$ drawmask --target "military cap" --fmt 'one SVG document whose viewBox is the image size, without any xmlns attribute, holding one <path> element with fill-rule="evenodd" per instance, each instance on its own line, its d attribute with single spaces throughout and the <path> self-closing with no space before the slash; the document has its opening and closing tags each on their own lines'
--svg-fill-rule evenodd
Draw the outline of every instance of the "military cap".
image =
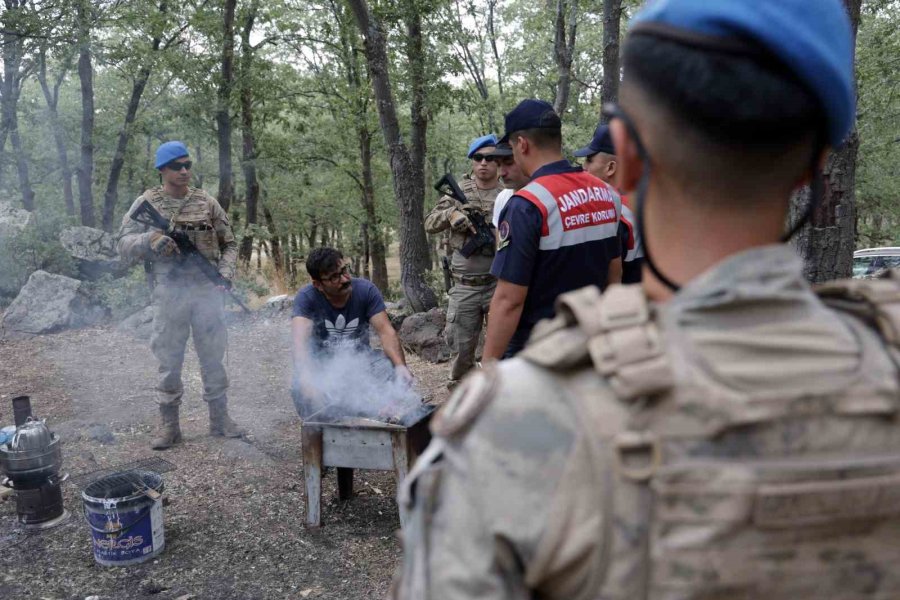
<svg viewBox="0 0 900 600">
<path fill-rule="evenodd" d="M 855 98 L 853 78 L 853 46 L 849 19 L 841 0 L 735 0 L 721 1 L 699 0 L 658 0 L 649 4 L 634 19 L 629 33 L 654 35 L 702 48 L 733 50 L 740 45 L 755 47 L 780 63 L 796 76 L 820 102 L 827 121 L 828 140 L 832 146 L 840 145 L 852 127 L 855 116 Z"/>
<path fill-rule="evenodd" d="M 588 145 L 579 149 L 574 152 L 574 156 L 579 157 L 586 157 L 601 152 L 614 155 L 615 151 L 608 125 L 600 124 L 595 130 L 593 137 Z"/>
<path fill-rule="evenodd" d="M 184 143 L 179 141 L 170 141 L 162 144 L 157 148 L 155 159 L 155 168 L 160 169 L 172 161 L 189 155 L 188 149 Z"/>
<path fill-rule="evenodd" d="M 471 159 L 477 151 L 486 146 L 496 146 L 497 142 L 497 138 L 495 134 L 492 133 L 475 139 L 470 144 L 467 154 L 467 158 Z"/>
<path fill-rule="evenodd" d="M 510 134 L 522 130 L 543 128 L 550 129 L 561 129 L 561 120 L 553 108 L 548 102 L 535 99 L 524 99 L 514 109 L 505 115 L 505 134 L 499 143 L 508 143 Z"/>
<path fill-rule="evenodd" d="M 487 153 L 487 155 L 494 158 L 512 156 L 513 152 L 511 146 L 507 143 L 498 143 L 494 150 Z"/>
</svg>

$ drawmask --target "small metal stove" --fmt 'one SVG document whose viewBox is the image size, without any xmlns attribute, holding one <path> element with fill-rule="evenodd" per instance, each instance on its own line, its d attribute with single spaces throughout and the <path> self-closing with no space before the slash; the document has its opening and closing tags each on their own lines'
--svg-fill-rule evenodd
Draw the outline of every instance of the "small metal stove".
<svg viewBox="0 0 900 600">
<path fill-rule="evenodd" d="M 0 470 L 5 476 L 4 485 L 13 489 L 16 500 L 16 510 L 20 523 L 30 529 L 50 528 L 68 517 L 68 513 L 64 510 L 61 486 L 66 477 L 60 475 L 62 460 L 59 437 L 50 431 L 44 422 L 32 417 L 30 400 L 29 396 L 20 396 L 13 399 L 14 418 L 17 429 L 10 441 L 0 446 Z"/>
<path fill-rule="evenodd" d="M 429 422 L 436 406 L 422 404 L 398 418 L 386 422 L 382 419 L 359 416 L 348 416 L 338 407 L 327 407 L 309 416 L 302 425 L 302 445 L 306 490 L 306 524 L 311 527 L 321 526 L 322 467 L 335 467 L 337 472 L 339 501 L 347 500 L 353 495 L 353 469 L 393 470 L 398 484 L 403 480 L 414 462 L 430 441 Z"/>
</svg>

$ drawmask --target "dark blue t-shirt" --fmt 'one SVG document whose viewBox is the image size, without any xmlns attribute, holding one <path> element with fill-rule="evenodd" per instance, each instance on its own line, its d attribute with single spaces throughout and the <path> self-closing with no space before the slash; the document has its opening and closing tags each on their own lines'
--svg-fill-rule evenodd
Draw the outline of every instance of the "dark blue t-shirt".
<svg viewBox="0 0 900 600">
<path fill-rule="evenodd" d="M 544 218 L 541 211 L 533 202 L 514 194 L 500 215 L 500 244 L 490 272 L 500 279 L 529 288 L 515 337 L 511 343 L 524 342 L 537 321 L 554 316 L 554 302 L 560 294 L 590 285 L 605 287 L 607 283 L 609 262 L 622 254 L 617 224 L 611 230 L 610 235 L 604 239 L 595 239 L 544 251 L 540 248 Z M 562 160 L 542 166 L 533 175 L 533 180 L 549 175 L 583 172 L 581 167 L 572 166 L 568 161 Z M 607 187 L 597 180 L 599 186 Z"/>
<path fill-rule="evenodd" d="M 365 279 L 353 278 L 351 282 L 351 295 L 346 305 L 339 309 L 332 306 L 323 293 L 310 284 L 300 289 L 295 296 L 292 317 L 305 317 L 313 322 L 312 339 L 314 347 L 319 349 L 331 347 L 339 343 L 352 342 L 369 347 L 369 322 L 371 318 L 386 309 L 382 295 L 373 283 Z"/>
</svg>

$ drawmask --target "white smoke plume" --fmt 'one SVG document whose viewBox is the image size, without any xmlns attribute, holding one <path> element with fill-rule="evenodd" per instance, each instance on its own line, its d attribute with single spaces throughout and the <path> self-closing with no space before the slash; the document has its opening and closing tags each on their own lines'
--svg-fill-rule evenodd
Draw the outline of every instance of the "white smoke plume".
<svg viewBox="0 0 900 600">
<path fill-rule="evenodd" d="M 383 421 L 397 422 L 401 418 L 422 407 L 422 394 L 414 388 L 396 378 L 392 364 L 383 353 L 351 343 L 341 343 L 329 347 L 328 352 L 314 353 L 311 358 L 312 364 L 305 371 L 310 374 L 304 384 L 316 390 L 319 400 L 313 402 L 307 413 L 315 421 L 315 415 L 310 415 L 311 411 L 321 411 L 333 417 L 362 417 Z"/>
</svg>

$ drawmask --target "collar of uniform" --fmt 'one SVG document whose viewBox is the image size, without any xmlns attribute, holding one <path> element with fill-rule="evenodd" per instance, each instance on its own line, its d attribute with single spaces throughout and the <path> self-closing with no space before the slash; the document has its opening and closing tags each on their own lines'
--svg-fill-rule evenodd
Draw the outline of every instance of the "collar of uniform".
<svg viewBox="0 0 900 600">
<path fill-rule="evenodd" d="M 688 309 L 715 306 L 794 292 L 808 294 L 812 291 L 803 276 L 803 262 L 788 244 L 774 244 L 751 249 L 728 257 L 682 287 L 669 303 L 671 308 Z"/>
<path fill-rule="evenodd" d="M 532 176 L 532 179 L 543 176 L 563 173 L 578 172 L 582 171 L 581 166 L 573 166 L 567 159 L 563 159 L 542 166 L 535 171 Z"/>
</svg>

